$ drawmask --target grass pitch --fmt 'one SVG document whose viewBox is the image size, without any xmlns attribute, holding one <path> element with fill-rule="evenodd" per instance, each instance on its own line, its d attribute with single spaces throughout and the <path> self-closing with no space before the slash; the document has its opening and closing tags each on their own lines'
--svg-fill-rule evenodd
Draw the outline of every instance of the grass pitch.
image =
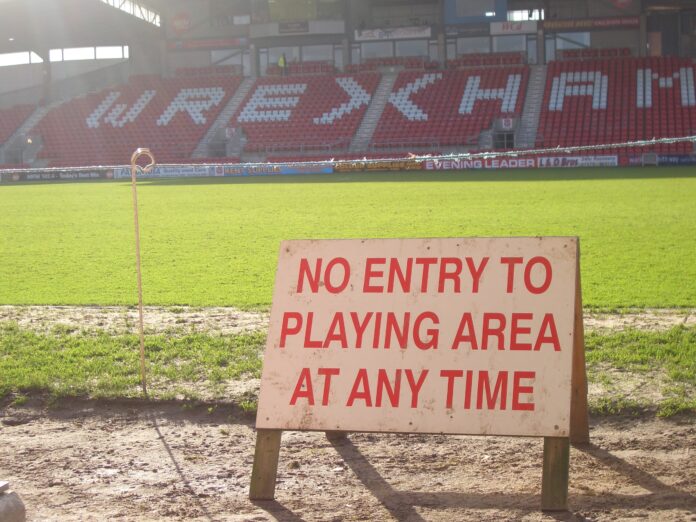
<svg viewBox="0 0 696 522">
<path fill-rule="evenodd" d="M 137 336 L 93 331 L 77 331 L 63 326 L 41 333 L 22 329 L 11 323 L 0 324 L 0 407 L 4 397 L 10 396 L 15 403 L 21 403 L 28 393 L 47 394 L 52 397 L 85 396 L 97 398 L 141 397 Z M 668 331 L 654 332 L 631 331 L 607 334 L 590 333 L 585 337 L 589 383 L 601 385 L 605 392 L 589 400 L 592 411 L 599 414 L 632 413 L 651 410 L 665 417 L 684 412 L 696 412 L 696 329 L 676 327 Z M 150 399 L 185 398 L 191 400 L 232 401 L 249 410 L 256 409 L 256 396 L 254 392 L 230 389 L 229 383 L 260 377 L 265 334 L 260 332 L 231 335 L 166 333 L 146 337 L 149 390 Z M 621 383 L 628 378 L 654 388 L 655 397 L 641 398 Z"/>
<path fill-rule="evenodd" d="M 583 292 L 585 306 L 600 308 L 643 307 L 696 307 L 696 172 L 692 169 L 644 169 L 507 171 L 476 173 L 400 173 L 302 176 L 281 178 L 214 179 L 141 181 L 139 189 L 145 303 L 164 305 L 230 305 L 246 308 L 269 307 L 279 244 L 282 239 L 309 238 L 438 237 L 477 236 L 574 235 L 581 237 Z M 73 304 L 128 305 L 136 302 L 132 213 L 130 187 L 127 182 L 94 182 L 82 183 L 0 185 L 0 304 Z"/>
<path fill-rule="evenodd" d="M 291 238 L 573 235 L 581 237 L 583 294 L 586 307 L 696 307 L 696 171 L 683 169 L 624 169 L 608 171 L 595 170 L 463 173 L 362 174 L 279 178 L 216 179 L 142 181 L 139 188 L 145 300 L 148 305 L 232 305 L 244 308 L 267 308 L 270 304 L 279 242 Z M 136 303 L 132 212 L 130 186 L 124 182 L 0 185 L 0 304 L 72 304 L 127 305 Z M 46 392 L 55 396 L 125 397 L 139 395 L 136 336 L 59 330 L 38 334 L 9 323 L 0 325 L 0 397 L 10 395 L 20 402 L 27 392 Z M 660 380 L 661 398 L 644 405 L 618 388 L 591 405 L 597 414 L 654 407 L 662 416 L 696 409 L 696 331 L 678 327 L 668 332 L 631 332 L 586 336 L 590 381 L 613 385 L 618 373 Z M 154 398 L 230 398 L 226 383 L 260 375 L 263 333 L 228 336 L 197 334 L 148 336 L 146 348 Z M 253 409 L 255 397 L 240 397 L 241 405 Z"/>
</svg>

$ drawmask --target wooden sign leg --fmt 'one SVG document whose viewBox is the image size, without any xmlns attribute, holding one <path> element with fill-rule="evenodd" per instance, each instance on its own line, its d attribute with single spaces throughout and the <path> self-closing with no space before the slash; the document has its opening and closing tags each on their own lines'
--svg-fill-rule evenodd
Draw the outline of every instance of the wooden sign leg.
<svg viewBox="0 0 696 522">
<path fill-rule="evenodd" d="M 567 510 L 567 506 L 569 475 L 569 461 L 570 443 L 569 438 L 563 437 L 544 437 L 544 444 L 542 486 L 542 510 L 547 511 L 563 511 Z"/>
<path fill-rule="evenodd" d="M 338 442 L 346 440 L 347 438 L 348 433 L 344 431 L 326 431 L 325 433 L 328 440 L 332 442 Z"/>
<path fill-rule="evenodd" d="M 275 492 L 281 438 L 282 430 L 274 430 L 258 429 L 255 452 L 250 488 L 249 498 L 252 500 L 273 500 Z"/>
<path fill-rule="evenodd" d="M 579 252 L 576 281 L 576 291 L 574 325 L 574 332 L 571 385 L 570 426 L 570 439 L 573 444 L 586 444 L 590 443 L 589 430 L 589 423 L 587 393 L 588 393 L 585 356 L 584 334 L 582 300 L 579 258 Z"/>
</svg>

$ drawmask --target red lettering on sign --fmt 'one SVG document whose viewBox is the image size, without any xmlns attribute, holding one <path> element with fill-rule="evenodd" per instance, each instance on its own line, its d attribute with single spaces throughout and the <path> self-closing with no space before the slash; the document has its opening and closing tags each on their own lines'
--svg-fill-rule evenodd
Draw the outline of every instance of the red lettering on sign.
<svg viewBox="0 0 696 522">
<path fill-rule="evenodd" d="M 477 401 L 476 408 L 480 410 L 483 406 L 484 392 L 487 404 L 486 407 L 490 410 L 495 409 L 498 398 L 500 396 L 500 410 L 506 410 L 506 404 L 507 384 L 508 372 L 499 372 L 493 392 L 491 394 L 489 375 L 489 371 L 478 371 L 478 378 Z"/>
<path fill-rule="evenodd" d="M 350 278 L 350 266 L 348 262 L 345 258 L 334 258 L 327 264 L 326 269 L 323 274 L 323 281 L 324 285 L 329 292 L 335 294 L 342 292 L 348 285 Z M 323 260 L 320 258 L 315 259 L 315 265 L 313 273 L 307 258 L 300 259 L 300 266 L 298 276 L 297 293 L 303 293 L 305 280 L 307 280 L 311 293 L 317 293 L 319 290 L 322 273 L 321 269 Z M 339 284 L 335 285 L 332 280 L 332 271 L 339 264 L 343 269 L 343 276 Z"/>
<path fill-rule="evenodd" d="M 363 336 L 369 322 L 373 315 L 373 312 L 366 313 L 365 317 L 361 323 L 357 312 L 350 312 L 351 319 L 356 333 L 356 337 L 355 348 L 362 348 Z"/>
<path fill-rule="evenodd" d="M 410 292 L 413 262 L 413 258 L 408 258 L 406 261 L 406 267 L 405 272 L 401 270 L 401 267 L 397 258 L 391 258 L 389 268 L 388 284 L 387 289 L 388 293 L 392 293 L 394 289 L 395 276 L 397 277 L 401 286 L 401 290 L 406 293 Z"/>
<path fill-rule="evenodd" d="M 447 378 L 446 406 L 447 409 L 452 409 L 453 405 L 454 380 L 459 377 L 462 377 L 464 373 L 463 370 L 441 370 L 440 376 Z"/>
<path fill-rule="evenodd" d="M 310 372 L 309 368 L 303 368 L 290 401 L 290 405 L 295 405 L 297 400 L 301 398 L 305 398 L 310 406 L 314 406 L 314 398 Z"/>
<path fill-rule="evenodd" d="M 390 311 L 387 315 L 385 339 L 385 348 L 387 349 L 391 348 L 392 335 L 396 335 L 400 348 L 405 349 L 407 346 L 408 332 L 410 320 L 410 313 L 408 312 L 404 313 L 403 322 L 401 328 L 399 326 L 399 322 L 394 313 Z"/>
<path fill-rule="evenodd" d="M 462 315 L 455 338 L 453 341 L 451 349 L 455 350 L 458 349 L 460 344 L 464 342 L 470 343 L 471 349 L 478 350 L 478 345 L 476 335 L 474 330 L 472 314 L 467 312 Z"/>
<path fill-rule="evenodd" d="M 325 286 L 330 293 L 335 294 L 342 292 L 347 286 L 349 282 L 351 269 L 348 261 L 344 258 L 336 258 L 328 262 L 324 276 L 324 282 Z M 333 268 L 337 264 L 343 267 L 343 278 L 338 285 L 333 285 L 331 275 Z"/>
<path fill-rule="evenodd" d="M 375 349 L 379 348 L 380 340 L 381 324 L 382 314 L 379 312 L 375 314 L 375 327 L 374 331 L 372 348 Z"/>
<path fill-rule="evenodd" d="M 366 369 L 363 368 L 359 370 L 350 393 L 346 406 L 351 408 L 356 400 L 361 400 L 365 401 L 365 407 L 372 407 L 372 402 L 371 398 L 368 378 Z"/>
<path fill-rule="evenodd" d="M 429 341 L 424 341 L 421 335 L 421 325 L 424 320 L 428 319 L 436 325 L 439 324 L 439 320 L 436 314 L 432 312 L 425 312 L 418 315 L 414 323 L 414 330 L 413 332 L 414 342 L 417 347 L 422 350 L 426 350 L 432 348 L 437 349 L 439 334 L 439 330 L 436 328 L 427 329 L 426 333 L 429 337 Z"/>
<path fill-rule="evenodd" d="M 479 290 L 480 280 L 484 270 L 489 260 L 489 257 L 482 258 L 481 262 L 478 267 L 476 267 L 472 258 L 466 257 L 466 262 L 473 279 L 472 289 L 472 293 L 478 293 Z"/>
<path fill-rule="evenodd" d="M 417 381 L 414 380 L 413 372 L 408 369 L 405 371 L 408 383 L 411 389 L 412 397 L 411 404 L 411 408 L 417 408 L 418 402 L 418 396 L 421 388 L 429 372 L 427 369 L 422 371 Z"/>
<path fill-rule="evenodd" d="M 324 385 L 322 399 L 322 405 L 328 405 L 331 383 L 332 376 L 341 374 L 339 368 L 318 368 L 318 374 L 324 376 Z"/>
<path fill-rule="evenodd" d="M 376 407 L 381 407 L 383 392 L 387 394 L 392 407 L 398 407 L 400 395 L 401 370 L 397 368 L 395 376 L 394 385 L 392 388 L 391 382 L 388 377 L 386 370 L 381 369 L 378 371 L 377 382 L 377 390 L 375 403 Z"/>
<path fill-rule="evenodd" d="M 304 339 L 304 348 L 323 348 L 323 343 L 319 340 L 312 340 L 311 336 L 314 314 L 313 312 L 308 312 L 307 317 L 306 327 Z"/>
<path fill-rule="evenodd" d="M 548 313 L 544 315 L 537 339 L 534 346 L 534 350 L 537 351 L 541 348 L 541 345 L 549 343 L 554 347 L 554 351 L 561 351 L 560 344 L 553 314 Z M 549 334 L 545 335 L 548 328 Z"/>
<path fill-rule="evenodd" d="M 506 410 L 509 396 L 512 406 L 512 410 L 521 411 L 534 411 L 534 402 L 520 402 L 520 395 L 532 395 L 534 391 L 533 385 L 523 385 L 521 381 L 525 379 L 535 379 L 535 371 L 518 371 L 512 372 L 512 387 L 508 386 L 510 372 L 506 371 L 496 372 L 481 370 L 476 373 L 477 379 L 476 394 L 476 410 Z M 471 409 L 474 371 L 470 370 L 440 370 L 440 376 L 447 380 L 445 399 L 445 405 L 447 409 L 454 409 L 455 394 L 460 388 L 460 379 L 466 374 L 463 391 L 464 395 L 463 405 L 465 410 Z M 494 374 L 496 374 L 494 386 L 491 384 Z"/>
<path fill-rule="evenodd" d="M 520 382 L 523 379 L 535 379 L 535 372 L 531 371 L 515 371 L 513 377 L 512 404 L 512 410 L 517 411 L 534 411 L 535 407 L 534 402 L 520 403 L 520 395 L 525 394 L 533 394 L 533 386 L 522 386 Z"/>
<path fill-rule="evenodd" d="M 527 335 L 531 333 L 531 327 L 524 327 L 520 325 L 520 321 L 531 321 L 533 318 L 533 314 L 529 313 L 513 313 L 512 316 L 510 336 L 510 350 L 531 350 L 532 346 L 531 343 L 518 342 L 518 335 Z"/>
<path fill-rule="evenodd" d="M 348 344 L 343 314 L 335 314 L 329 328 L 329 330 L 322 347 L 327 348 L 331 342 L 340 342 L 340 346 L 343 348 L 347 348 Z"/>
<path fill-rule="evenodd" d="M 297 293 L 302 293 L 304 288 L 304 280 L 307 278 L 312 293 L 318 293 L 321 271 L 322 259 L 320 258 L 316 259 L 314 274 L 312 273 L 307 259 L 304 258 L 300 260 L 300 267 L 298 276 Z"/>
<path fill-rule="evenodd" d="M 482 276 L 489 259 L 488 257 L 483 257 L 477 266 L 475 259 L 469 257 L 463 258 L 453 257 L 433 258 L 409 258 L 402 260 L 395 258 L 366 258 L 365 263 L 365 271 L 363 281 L 363 293 L 410 293 L 413 288 L 413 281 L 420 278 L 420 292 L 424 293 L 436 290 L 440 294 L 450 291 L 454 293 L 463 293 L 463 283 L 464 261 L 472 280 L 472 293 L 478 293 Z M 414 273 L 414 263 L 416 271 L 420 269 L 420 275 Z M 435 275 L 436 280 L 431 281 L 431 275 Z"/>
<path fill-rule="evenodd" d="M 475 325 L 480 328 L 481 342 L 480 349 L 487 350 L 493 344 L 488 342 L 493 338 L 496 342 L 498 351 L 507 349 L 517 351 L 539 350 L 543 344 L 549 344 L 553 346 L 555 351 L 560 351 L 560 343 L 553 314 L 545 314 L 538 328 L 533 331 L 529 322 L 533 321 L 534 317 L 532 313 L 515 312 L 511 314 L 510 321 L 506 321 L 506 315 L 499 313 L 484 312 L 482 316 L 481 324 Z M 451 346 L 451 350 L 458 350 L 462 344 L 468 344 L 473 351 L 480 348 L 472 314 L 466 311 L 461 318 Z M 534 345 L 530 342 L 534 338 Z M 528 335 L 533 337 L 525 339 Z"/>
<path fill-rule="evenodd" d="M 508 265 L 507 282 L 506 293 L 513 293 L 514 283 L 514 277 L 515 265 L 522 264 L 524 259 L 520 257 L 504 257 L 500 260 L 502 264 Z"/>
<path fill-rule="evenodd" d="M 280 342 L 279 348 L 284 348 L 286 344 L 286 339 L 288 335 L 296 335 L 301 331 L 303 319 L 301 314 L 296 312 L 285 312 L 283 316 L 281 329 Z M 289 323 L 291 319 L 295 321 L 294 326 L 290 327 Z"/>
<path fill-rule="evenodd" d="M 483 329 L 481 350 L 488 350 L 488 339 L 492 336 L 496 337 L 498 350 L 504 350 L 505 346 L 504 331 L 506 323 L 506 320 L 504 315 L 500 313 L 483 313 Z M 497 321 L 498 323 L 496 327 L 491 326 L 492 321 Z"/>
<path fill-rule="evenodd" d="M 550 286 L 552 278 L 552 269 L 549 260 L 544 257 L 538 256 L 531 259 L 526 265 L 524 273 L 524 280 L 525 286 L 530 293 L 535 294 L 540 294 L 545 292 Z M 533 285 L 531 279 L 531 272 L 536 264 L 543 265 L 545 272 L 544 282 L 538 287 Z"/>
<path fill-rule="evenodd" d="M 415 263 L 422 266 L 422 272 L 421 285 L 420 292 L 427 292 L 428 283 L 429 275 L 429 269 L 431 265 L 437 263 L 437 258 L 416 258 Z"/>
<path fill-rule="evenodd" d="M 461 274 L 463 267 L 461 259 L 457 258 L 443 258 L 440 264 L 438 292 L 442 294 L 445 290 L 445 281 L 450 280 L 453 282 L 453 292 L 460 293 Z M 452 270 L 448 270 L 449 265 L 453 266 Z"/>
<path fill-rule="evenodd" d="M 464 408 L 468 410 L 471 408 L 472 389 L 473 383 L 473 370 L 467 370 L 466 374 L 465 395 Z"/>
<path fill-rule="evenodd" d="M 364 293 L 379 293 L 383 292 L 383 286 L 375 286 L 370 283 L 373 278 L 382 277 L 384 273 L 383 270 L 377 270 L 372 267 L 375 265 L 383 265 L 387 262 L 385 258 L 367 258 L 366 263 L 363 290 Z"/>
</svg>

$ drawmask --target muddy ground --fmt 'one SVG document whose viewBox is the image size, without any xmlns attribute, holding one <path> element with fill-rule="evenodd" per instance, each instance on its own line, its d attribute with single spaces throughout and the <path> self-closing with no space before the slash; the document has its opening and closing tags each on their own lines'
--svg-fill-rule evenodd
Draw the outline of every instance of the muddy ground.
<svg viewBox="0 0 696 522">
<path fill-rule="evenodd" d="M 25 405 L 0 404 L 0 480 L 8 480 L 24 500 L 31 521 L 172 520 L 291 521 L 394 520 L 427 521 L 506 520 L 617 520 L 696 521 L 696 416 L 684 416 L 669 420 L 645 417 L 600 417 L 591 419 L 591 445 L 571 449 L 569 512 L 546 514 L 540 512 L 542 440 L 529 438 L 356 434 L 341 442 L 331 442 L 321 433 L 284 433 L 275 502 L 252 503 L 247 499 L 255 440 L 253 418 L 230 406 L 191 406 L 180 403 L 106 402 L 70 400 L 50 404 L 34 397 Z M 28 328 L 47 331 L 59 324 L 119 332 L 133 331 L 137 311 L 119 308 L 0 307 L 0 321 L 13 320 Z M 267 315 L 229 309 L 148 309 L 148 331 L 196 330 L 229 333 L 266 327 Z M 676 324 L 694 324 L 694 311 L 651 310 L 635 314 L 586 314 L 587 329 L 613 331 L 628 328 L 666 329 Z"/>
<path fill-rule="evenodd" d="M 20 327 L 41 331 L 49 331 L 58 325 L 78 330 L 103 330 L 116 334 L 137 332 L 138 312 L 135 307 L 23 306 L 0 305 L 0 322 L 9 321 L 17 322 Z M 229 307 L 196 308 L 192 307 L 154 307 L 145 307 L 144 316 L 145 331 L 149 333 L 202 331 L 211 333 L 232 334 L 268 328 L 268 312 L 254 311 L 243 311 Z M 642 310 L 615 312 L 585 312 L 584 317 L 585 328 L 589 331 L 618 331 L 630 328 L 645 330 L 665 330 L 677 325 L 696 326 L 696 309 L 649 309 Z"/>
<path fill-rule="evenodd" d="M 541 439 L 450 436 L 351 434 L 345 442 L 331 443 L 323 434 L 290 432 L 283 434 L 276 501 L 252 503 L 247 499 L 255 439 L 253 420 L 228 408 L 185 408 L 179 404 L 105 403 L 70 401 L 48 407 L 36 404 L 5 408 L 0 419 L 0 476 L 10 481 L 26 502 L 30 521 L 137 520 L 331 521 L 356 520 L 462 521 L 467 520 L 634 520 L 673 521 L 696 520 L 696 418 L 665 420 L 650 418 L 593 418 L 590 446 L 571 449 L 570 512 L 546 514 L 539 512 L 542 451 Z"/>
</svg>

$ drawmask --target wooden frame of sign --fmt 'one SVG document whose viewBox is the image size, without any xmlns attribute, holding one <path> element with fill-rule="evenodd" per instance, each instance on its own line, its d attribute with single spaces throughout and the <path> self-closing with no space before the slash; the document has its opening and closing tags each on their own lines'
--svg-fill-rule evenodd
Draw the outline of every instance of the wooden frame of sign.
<svg viewBox="0 0 696 522">
<path fill-rule="evenodd" d="M 331 440 L 350 432 L 432 433 L 539 436 L 544 438 L 541 510 L 567 510 L 570 444 L 589 443 L 589 432 L 578 238 L 536 238 L 470 238 L 464 239 L 291 241 L 282 243 L 257 414 L 257 437 L 250 488 L 251 500 L 274 500 L 282 430 L 324 431 Z M 401 384 L 402 369 L 393 367 L 389 354 L 400 353 L 399 364 L 412 366 L 403 371 L 411 391 Z M 473 370 L 455 370 L 448 366 L 459 357 Z M 500 367 L 493 391 L 488 370 L 479 369 Z M 374 398 L 369 386 L 376 376 L 378 392 Z M 435 414 L 437 399 L 445 405 Z M 350 317 L 354 330 L 350 331 L 346 317 Z M 419 409 L 419 401 L 431 407 Z"/>
</svg>

